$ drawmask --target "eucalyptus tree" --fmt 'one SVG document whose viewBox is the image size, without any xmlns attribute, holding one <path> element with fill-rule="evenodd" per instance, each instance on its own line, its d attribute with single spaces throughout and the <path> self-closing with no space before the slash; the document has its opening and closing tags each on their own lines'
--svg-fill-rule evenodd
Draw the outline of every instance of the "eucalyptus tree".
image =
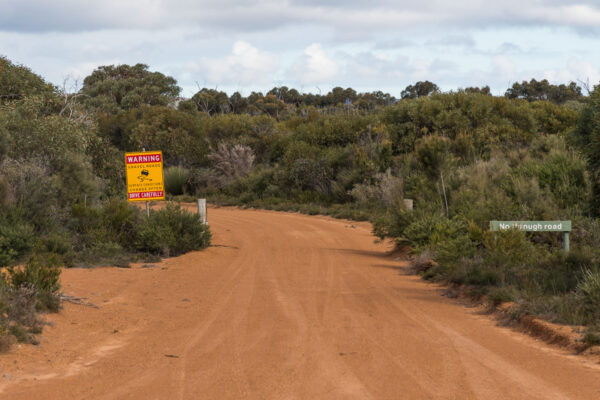
<svg viewBox="0 0 600 400">
<path fill-rule="evenodd" d="M 116 65 L 100 66 L 84 79 L 81 94 L 83 94 L 87 105 L 101 112 L 114 114 L 122 110 L 137 108 L 143 105 L 156 106 L 165 106 L 174 103 L 181 91 L 175 79 L 158 72 L 149 71 L 147 65 L 138 63 L 132 66 L 124 64 Z"/>
</svg>

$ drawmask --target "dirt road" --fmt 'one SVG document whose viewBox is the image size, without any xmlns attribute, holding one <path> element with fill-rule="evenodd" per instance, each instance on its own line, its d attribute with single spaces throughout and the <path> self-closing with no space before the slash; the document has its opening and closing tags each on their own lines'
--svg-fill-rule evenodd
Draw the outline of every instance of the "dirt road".
<svg viewBox="0 0 600 400">
<path fill-rule="evenodd" d="M 65 270 L 62 278 L 65 293 L 86 298 L 99 308 L 68 304 L 60 314 L 49 317 L 54 325 L 45 329 L 41 346 L 23 346 L 0 358 L 0 399 L 282 399 L 600 399 L 600 369 L 591 362 L 569 355 L 509 329 L 498 327 L 489 319 L 440 295 L 439 290 L 415 277 L 398 274 L 398 261 L 384 255 L 389 246 L 375 243 L 368 224 L 274 212 L 210 208 L 209 219 L 214 235 L 214 247 L 147 267 L 82 269 Z"/>
</svg>

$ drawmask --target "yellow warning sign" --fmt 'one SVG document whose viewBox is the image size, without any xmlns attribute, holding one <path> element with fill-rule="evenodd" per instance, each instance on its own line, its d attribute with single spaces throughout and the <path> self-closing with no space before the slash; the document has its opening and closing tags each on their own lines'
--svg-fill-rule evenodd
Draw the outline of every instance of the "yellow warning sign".
<svg viewBox="0 0 600 400">
<path fill-rule="evenodd" d="M 128 201 L 141 201 L 164 200 L 165 196 L 164 187 L 163 162 L 162 151 L 151 151 L 145 152 L 126 153 L 125 156 L 127 187 Z"/>
</svg>

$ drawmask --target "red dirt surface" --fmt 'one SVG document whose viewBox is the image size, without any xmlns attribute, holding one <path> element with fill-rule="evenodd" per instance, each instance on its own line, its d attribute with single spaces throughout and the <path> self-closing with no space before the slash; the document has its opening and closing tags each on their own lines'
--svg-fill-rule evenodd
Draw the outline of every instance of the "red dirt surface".
<svg viewBox="0 0 600 400">
<path fill-rule="evenodd" d="M 208 217 L 214 235 L 212 248 L 160 262 L 153 267 L 77 269 L 64 270 L 62 281 L 65 294 L 86 298 L 100 308 L 65 303 L 62 313 L 47 317 L 54 325 L 45 329 L 40 346 L 17 346 L 8 354 L 0 355 L 0 399 L 373 399 L 600 399 L 600 368 L 595 362 L 571 355 L 510 329 L 495 326 L 493 320 L 440 295 L 440 290 L 413 277 L 399 274 L 400 262 L 386 255 L 390 245 L 374 243 L 369 224 L 283 213 L 210 207 Z"/>
</svg>

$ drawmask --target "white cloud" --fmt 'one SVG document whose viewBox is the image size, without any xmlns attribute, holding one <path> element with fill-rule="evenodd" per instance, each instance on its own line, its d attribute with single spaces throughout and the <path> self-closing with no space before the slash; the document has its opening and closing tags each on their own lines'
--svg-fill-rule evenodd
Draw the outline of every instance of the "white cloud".
<svg viewBox="0 0 600 400">
<path fill-rule="evenodd" d="M 340 72 L 340 68 L 338 64 L 326 54 L 320 43 L 313 43 L 304 49 L 304 53 L 300 60 L 292 67 L 291 72 L 301 84 L 306 85 L 324 83 L 328 83 L 337 78 Z"/>
<path fill-rule="evenodd" d="M 79 63 L 66 69 L 64 79 L 67 80 L 74 80 L 78 82 L 78 84 L 82 84 L 84 78 L 89 75 L 100 65 L 117 65 L 123 63 L 118 59 L 113 59 L 109 60 L 105 60 L 98 63 L 85 62 Z"/>
<path fill-rule="evenodd" d="M 502 93 L 514 81 L 546 78 L 557 83 L 589 78 L 592 84 L 599 82 L 600 53 L 596 52 L 600 36 L 600 1 L 536 0 L 456 0 L 452 2 L 437 0 L 375 0 L 368 2 L 355 0 L 224 0 L 218 2 L 203 0 L 0 0 L 0 53 L 13 61 L 27 65 L 53 83 L 60 85 L 66 75 L 83 77 L 100 65 L 143 62 L 152 69 L 175 77 L 187 96 L 197 91 L 195 82 L 228 91 L 267 90 L 274 85 L 313 89 L 317 83 L 322 90 L 338 85 L 364 91 L 381 90 L 398 95 L 405 86 L 427 78 L 445 90 L 474 85 L 490 85 L 495 93 Z"/>
<path fill-rule="evenodd" d="M 600 26 L 600 11 L 597 6 L 593 6 L 586 4 L 574 4 L 558 5 L 552 6 L 545 5 L 523 10 L 531 20 L 536 21 L 559 25 L 564 25 L 580 27 L 596 27 Z"/>
<path fill-rule="evenodd" d="M 542 72 L 542 77 L 549 80 L 550 82 L 559 83 L 565 83 L 573 81 L 580 83 L 589 81 L 592 86 L 596 83 L 600 81 L 600 69 L 596 66 L 592 65 L 592 63 L 579 59 L 569 59 L 564 68 L 548 69 Z"/>
<path fill-rule="evenodd" d="M 223 58 L 211 58 L 203 57 L 197 62 L 189 62 L 185 64 L 184 69 L 189 72 L 199 74 L 198 79 L 209 84 L 239 84 L 244 85 L 259 84 L 263 85 L 272 83 L 274 75 L 279 68 L 279 61 L 277 56 L 265 51 L 261 51 L 247 42 L 241 40 L 234 43 L 232 49 L 231 54 Z"/>
<path fill-rule="evenodd" d="M 424 26 L 449 27 L 529 26 L 537 25 L 595 29 L 600 27 L 600 5 L 596 2 L 574 3 L 570 0 L 505 0 L 501 2 L 492 2 L 488 0 L 456 0 L 452 1 L 422 0 L 417 2 L 413 0 L 331 1 L 223 0 L 217 3 L 207 0 L 52 0 L 0 0 L 0 30 L 28 32 L 51 31 L 78 31 L 122 28 L 143 29 L 171 28 L 181 26 L 202 26 L 210 30 L 238 32 L 268 31 L 286 26 L 313 24 L 330 27 L 341 37 L 369 37 L 375 32 L 394 31 Z"/>
<path fill-rule="evenodd" d="M 496 74 L 505 79 L 515 79 L 516 68 L 514 62 L 508 57 L 504 55 L 498 55 L 493 57 L 492 62 L 492 72 Z"/>
</svg>

